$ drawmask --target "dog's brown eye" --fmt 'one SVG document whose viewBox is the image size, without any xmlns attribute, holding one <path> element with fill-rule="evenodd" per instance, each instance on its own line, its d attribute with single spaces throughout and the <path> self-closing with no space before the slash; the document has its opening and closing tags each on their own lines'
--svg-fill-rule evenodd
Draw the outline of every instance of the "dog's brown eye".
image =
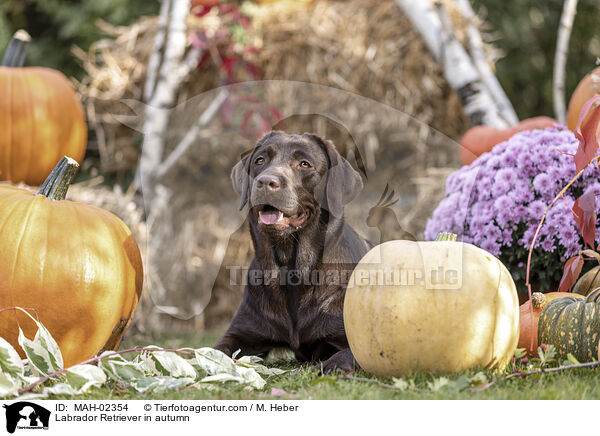
<svg viewBox="0 0 600 436">
<path fill-rule="evenodd" d="M 255 164 L 258 165 L 263 165 L 264 163 L 264 159 L 263 157 L 259 157 L 255 160 Z"/>
<path fill-rule="evenodd" d="M 303 168 L 310 168 L 311 166 L 311 165 L 308 161 L 304 160 L 300 162 L 300 166 Z"/>
</svg>

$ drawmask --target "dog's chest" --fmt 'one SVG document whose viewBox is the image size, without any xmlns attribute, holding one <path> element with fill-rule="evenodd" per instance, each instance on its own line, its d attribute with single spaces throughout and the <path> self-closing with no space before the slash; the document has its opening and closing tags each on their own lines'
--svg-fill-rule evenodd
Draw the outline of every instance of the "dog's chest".
<svg viewBox="0 0 600 436">
<path fill-rule="evenodd" d="M 276 290 L 280 297 L 281 311 L 275 318 L 277 325 L 277 340 L 288 344 L 292 350 L 298 353 L 308 345 L 333 337 L 344 336 L 342 316 L 343 291 L 341 289 L 327 290 L 315 286 L 307 287 L 281 286 Z"/>
</svg>

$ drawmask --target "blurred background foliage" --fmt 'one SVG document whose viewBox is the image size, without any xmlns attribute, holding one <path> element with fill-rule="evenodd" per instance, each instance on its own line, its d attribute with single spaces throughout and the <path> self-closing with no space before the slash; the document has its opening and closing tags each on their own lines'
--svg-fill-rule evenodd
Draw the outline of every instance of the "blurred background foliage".
<svg viewBox="0 0 600 436">
<path fill-rule="evenodd" d="M 496 63 L 497 75 L 521 119 L 538 115 L 554 116 L 552 105 L 552 79 L 554 56 L 558 28 L 564 0 L 471 0 L 475 11 L 484 19 L 493 44 L 503 52 L 504 57 Z M 566 75 L 566 90 L 567 102 L 580 79 L 595 67 L 597 57 L 600 57 L 600 0 L 579 0 L 569 47 Z"/>
<path fill-rule="evenodd" d="M 0 0 L 0 51 L 3 53 L 13 32 L 20 28 L 26 29 L 31 35 L 34 42 L 29 47 L 26 65 L 46 66 L 60 70 L 68 76 L 73 76 L 80 79 L 85 72 L 71 53 L 71 46 L 76 45 L 87 51 L 91 43 L 106 36 L 96 26 L 97 19 L 101 19 L 113 25 L 128 25 L 143 15 L 157 15 L 161 4 L 156 0 Z"/>
<path fill-rule="evenodd" d="M 474 8 L 486 21 L 491 42 L 505 54 L 496 64 L 498 77 L 521 118 L 539 115 L 553 116 L 552 103 L 552 71 L 556 37 L 563 0 L 472 0 Z M 96 26 L 97 19 L 102 19 L 114 25 L 128 25 L 141 16 L 158 14 L 159 5 L 158 0 L 1 0 L 0 5 L 0 51 L 3 52 L 12 33 L 19 28 L 24 28 L 30 32 L 35 41 L 30 48 L 26 65 L 40 65 L 56 68 L 68 75 L 80 79 L 84 73 L 71 53 L 70 49 L 74 44 L 86 50 L 92 42 L 103 36 Z M 579 0 L 578 10 L 570 43 L 566 86 L 568 98 L 578 82 L 584 75 L 593 69 L 600 54 L 600 0 Z"/>
</svg>

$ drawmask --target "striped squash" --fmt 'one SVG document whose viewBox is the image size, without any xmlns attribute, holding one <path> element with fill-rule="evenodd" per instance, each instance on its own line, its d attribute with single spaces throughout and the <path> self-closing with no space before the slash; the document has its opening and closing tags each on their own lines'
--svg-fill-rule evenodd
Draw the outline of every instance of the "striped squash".
<svg viewBox="0 0 600 436">
<path fill-rule="evenodd" d="M 538 334 L 538 344 L 551 344 L 555 346 L 559 358 L 564 358 L 570 353 L 581 362 L 591 361 L 597 357 L 600 334 L 600 289 L 596 289 L 584 299 L 569 296 L 549 302 L 542 311 L 539 319 Z"/>
</svg>

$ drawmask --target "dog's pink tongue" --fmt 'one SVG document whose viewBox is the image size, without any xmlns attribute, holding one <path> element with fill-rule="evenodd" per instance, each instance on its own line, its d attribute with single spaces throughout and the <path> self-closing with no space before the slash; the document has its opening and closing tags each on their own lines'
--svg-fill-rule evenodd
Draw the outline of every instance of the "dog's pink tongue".
<svg viewBox="0 0 600 436">
<path fill-rule="evenodd" d="M 263 211 L 259 211 L 259 221 L 264 224 L 269 225 L 271 225 L 277 223 L 281 216 L 283 215 L 281 211 L 273 209 L 271 210 Z"/>
</svg>

